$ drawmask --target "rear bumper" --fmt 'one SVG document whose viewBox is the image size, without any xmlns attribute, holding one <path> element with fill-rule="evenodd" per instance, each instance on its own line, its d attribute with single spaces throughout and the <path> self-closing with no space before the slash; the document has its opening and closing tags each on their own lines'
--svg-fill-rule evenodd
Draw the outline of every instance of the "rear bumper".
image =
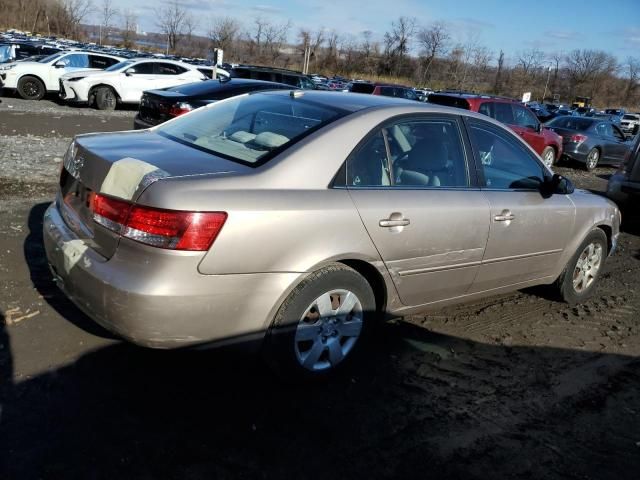
<svg viewBox="0 0 640 480">
<path fill-rule="evenodd" d="M 564 143 L 562 153 L 563 151 L 563 156 L 572 160 L 577 161 L 582 163 L 586 163 L 586 159 L 589 152 L 589 148 L 584 144 Z"/>
<path fill-rule="evenodd" d="M 146 129 L 155 126 L 155 124 L 152 124 L 141 119 L 139 113 L 134 117 L 134 128 L 135 130 L 142 129 Z"/>
<path fill-rule="evenodd" d="M 202 253 L 165 251 L 148 247 L 123 239 L 114 256 L 107 260 L 89 247 L 66 226 L 55 204 L 49 207 L 44 218 L 44 244 L 48 261 L 56 281 L 63 292 L 82 310 L 103 327 L 136 344 L 156 348 L 174 348 L 213 343 L 222 344 L 254 344 L 262 339 L 278 307 L 292 286 L 298 283 L 304 273 L 266 273 L 227 275 L 201 275 L 196 268 L 202 257 Z M 144 255 L 145 248 L 151 249 L 148 256 Z"/>
</svg>

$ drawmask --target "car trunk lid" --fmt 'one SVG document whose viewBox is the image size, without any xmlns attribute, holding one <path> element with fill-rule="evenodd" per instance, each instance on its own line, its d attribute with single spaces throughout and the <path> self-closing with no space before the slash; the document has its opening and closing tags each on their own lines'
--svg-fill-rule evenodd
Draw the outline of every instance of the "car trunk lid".
<svg viewBox="0 0 640 480">
<path fill-rule="evenodd" d="M 115 252 L 120 238 L 119 234 L 97 224 L 93 218 L 93 202 L 97 193 L 135 203 L 143 191 L 150 185 L 159 179 L 210 174 L 230 175 L 250 168 L 178 143 L 150 131 L 137 132 L 122 132 L 111 134 L 91 134 L 77 137 L 74 145 L 66 155 L 59 182 L 58 207 L 69 228 L 90 247 L 106 258 L 110 258 Z"/>
<path fill-rule="evenodd" d="M 186 100 L 187 97 L 182 93 L 174 91 L 148 91 L 143 93 L 139 109 L 139 116 L 145 122 L 151 125 L 157 125 L 175 117 L 176 113 L 180 114 L 178 105 Z M 180 113 L 186 113 L 186 110 Z"/>
</svg>

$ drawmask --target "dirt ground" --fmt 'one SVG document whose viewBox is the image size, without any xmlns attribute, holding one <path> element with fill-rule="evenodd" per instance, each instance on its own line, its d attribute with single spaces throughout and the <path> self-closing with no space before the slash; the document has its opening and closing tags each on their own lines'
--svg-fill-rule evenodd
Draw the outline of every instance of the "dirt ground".
<svg viewBox="0 0 640 480">
<path fill-rule="evenodd" d="M 288 385 L 278 381 L 258 359 L 238 351 L 150 351 L 123 343 L 86 318 L 52 284 L 43 254 L 41 227 L 43 212 L 53 196 L 61 158 L 74 132 L 129 129 L 134 111 L 118 111 L 108 114 L 87 109 L 73 110 L 50 101 L 28 102 L 5 97 L 0 105 L 0 479 L 208 479 L 217 478 L 310 479 L 314 478 L 527 479 L 639 479 L 640 472 L 640 216 L 626 212 L 618 252 L 609 260 L 596 295 L 584 305 L 572 307 L 555 300 L 546 289 L 534 289 L 491 298 L 423 316 L 394 320 L 379 327 L 356 361 L 329 382 L 316 385 Z M 613 168 L 600 168 L 591 174 L 565 166 L 556 168 L 584 188 L 603 191 Z"/>
</svg>

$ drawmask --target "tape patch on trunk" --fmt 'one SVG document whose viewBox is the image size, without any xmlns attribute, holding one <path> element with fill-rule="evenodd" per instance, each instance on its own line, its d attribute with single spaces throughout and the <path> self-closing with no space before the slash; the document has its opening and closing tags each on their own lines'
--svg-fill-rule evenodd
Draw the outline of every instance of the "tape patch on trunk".
<svg viewBox="0 0 640 480">
<path fill-rule="evenodd" d="M 149 163 L 133 158 L 123 158 L 113 163 L 100 188 L 100 193 L 127 200 L 132 200 L 136 194 L 140 192 L 153 183 L 158 180 L 169 176 L 167 172 Z"/>
</svg>

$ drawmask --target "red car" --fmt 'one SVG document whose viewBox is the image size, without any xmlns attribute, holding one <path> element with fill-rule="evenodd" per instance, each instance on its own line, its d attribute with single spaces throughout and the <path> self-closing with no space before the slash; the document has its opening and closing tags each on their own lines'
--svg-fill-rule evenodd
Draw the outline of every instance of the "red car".
<svg viewBox="0 0 640 480">
<path fill-rule="evenodd" d="M 474 94 L 458 93 L 435 93 L 428 96 L 429 103 L 462 108 L 487 115 L 507 125 L 518 134 L 540 155 L 547 166 L 551 167 L 562 156 L 562 137 L 542 125 L 533 112 L 519 102 L 508 98 Z"/>
</svg>

